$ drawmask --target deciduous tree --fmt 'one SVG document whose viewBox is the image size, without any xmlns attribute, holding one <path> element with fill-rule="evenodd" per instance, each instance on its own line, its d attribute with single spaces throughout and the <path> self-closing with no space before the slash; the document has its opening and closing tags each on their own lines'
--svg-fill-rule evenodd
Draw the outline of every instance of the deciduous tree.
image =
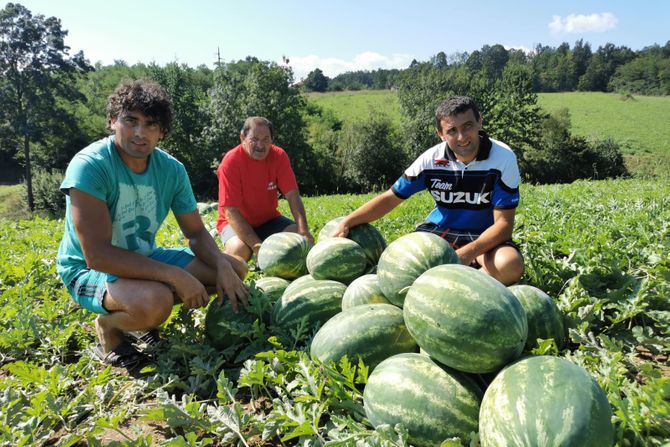
<svg viewBox="0 0 670 447">
<path fill-rule="evenodd" d="M 2 148 L 7 144 L 8 150 L 17 154 L 22 150 L 22 154 L 28 193 L 28 206 L 32 212 L 34 208 L 31 173 L 31 143 L 45 143 L 52 132 L 68 113 L 62 101 L 77 101 L 83 97 L 74 87 L 75 75 L 90 68 L 81 51 L 70 58 L 69 49 L 64 42 L 67 32 L 61 28 L 60 20 L 54 17 L 46 18 L 42 15 L 34 15 L 26 8 L 19 4 L 9 3 L 0 12 L 0 126 L 4 127 L 0 135 L 3 139 Z"/>
</svg>

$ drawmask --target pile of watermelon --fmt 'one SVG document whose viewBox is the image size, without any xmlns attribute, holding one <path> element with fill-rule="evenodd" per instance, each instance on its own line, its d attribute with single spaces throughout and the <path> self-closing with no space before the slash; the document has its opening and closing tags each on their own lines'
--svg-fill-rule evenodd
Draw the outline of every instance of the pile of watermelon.
<svg viewBox="0 0 670 447">
<path fill-rule="evenodd" d="M 552 298 L 536 287 L 521 285 L 507 287 L 480 271 L 460 264 L 457 254 L 445 240 L 431 233 L 410 233 L 387 245 L 383 236 L 369 223 L 351 229 L 348 238 L 332 237 L 341 217 L 326 223 L 314 245 L 295 233 L 278 233 L 266 239 L 258 254 L 258 264 L 266 276 L 255 285 L 274 301 L 268 324 L 289 330 L 303 324 L 315 330 L 310 346 L 310 357 L 319 362 L 337 362 L 345 355 L 351 362 L 363 361 L 371 371 L 362 397 L 368 421 L 374 426 L 402 424 L 408 431 L 413 446 L 440 446 L 446 439 L 468 443 L 478 438 L 482 446 L 612 446 L 613 440 L 612 411 L 604 392 L 585 369 L 564 358 L 529 354 L 540 340 L 552 339 L 560 350 L 566 343 L 564 318 Z M 208 308 L 205 331 L 212 344 L 221 349 L 225 339 L 234 340 L 221 321 L 242 317 L 219 305 Z"/>
</svg>

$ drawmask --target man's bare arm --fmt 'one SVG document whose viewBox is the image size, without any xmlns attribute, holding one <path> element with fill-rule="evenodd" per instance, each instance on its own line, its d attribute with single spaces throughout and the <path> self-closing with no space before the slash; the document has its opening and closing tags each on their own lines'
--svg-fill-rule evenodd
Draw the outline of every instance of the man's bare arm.
<svg viewBox="0 0 670 447">
<path fill-rule="evenodd" d="M 512 237 L 515 215 L 515 209 L 494 209 L 493 212 L 494 221 L 493 225 L 488 228 L 474 241 L 464 246 L 457 250 L 458 255 L 464 265 L 469 265 L 476 257 L 489 251 L 498 246 Z"/>
<path fill-rule="evenodd" d="M 154 280 L 169 285 L 187 307 L 197 307 L 202 301 L 207 299 L 206 291 L 201 283 L 189 273 L 180 268 L 159 262 L 137 253 L 112 245 L 112 223 L 106 204 L 93 196 L 72 187 L 69 191 L 73 223 L 78 236 L 87 265 L 91 269 L 115 275 L 122 278 Z"/>
<path fill-rule="evenodd" d="M 241 301 L 244 305 L 248 305 L 248 291 L 243 283 L 247 270 L 246 266 L 240 261 L 220 251 L 216 243 L 204 225 L 198 211 L 175 216 L 182 232 L 189 242 L 189 246 L 197 258 L 216 271 L 216 288 L 219 299 L 223 300 L 224 295 L 229 297 L 234 310 L 237 310 L 237 304 Z"/>
<path fill-rule="evenodd" d="M 259 247 L 262 242 L 251 226 L 242 215 L 239 207 L 225 206 L 224 209 L 224 213 L 227 220 L 235 232 L 236 236 L 251 249 L 257 252 L 257 248 L 253 247 Z"/>
<path fill-rule="evenodd" d="M 344 218 L 338 226 L 334 234 L 335 236 L 346 237 L 350 229 L 358 225 L 372 222 L 384 216 L 390 212 L 405 200 L 400 198 L 390 189 L 385 192 L 372 199 L 364 204 Z"/>
<path fill-rule="evenodd" d="M 298 227 L 298 233 L 304 236 L 313 243 L 314 239 L 309 230 L 305 209 L 299 193 L 299 189 L 295 189 L 285 194 L 287 200 L 293 217 Z"/>
</svg>

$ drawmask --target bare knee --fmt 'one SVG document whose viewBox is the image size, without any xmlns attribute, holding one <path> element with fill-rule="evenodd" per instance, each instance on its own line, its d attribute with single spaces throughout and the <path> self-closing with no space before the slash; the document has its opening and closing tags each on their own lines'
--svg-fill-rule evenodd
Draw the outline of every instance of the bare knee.
<svg viewBox="0 0 670 447">
<path fill-rule="evenodd" d="M 281 231 L 283 232 L 289 232 L 298 233 L 298 228 L 297 224 L 293 223 L 294 224 L 290 224 Z"/>
<path fill-rule="evenodd" d="M 499 281 L 505 285 L 510 285 L 519 281 L 523 275 L 524 269 L 523 259 L 518 251 L 512 247 L 504 246 L 485 254 L 481 270 Z"/>
<path fill-rule="evenodd" d="M 244 242 L 237 237 L 233 237 L 225 242 L 224 248 L 224 252 L 229 255 L 234 257 L 239 260 L 245 264 L 251 258 L 252 254 L 251 248 L 247 246 Z"/>
<path fill-rule="evenodd" d="M 141 299 L 135 300 L 127 311 L 136 321 L 140 322 L 147 328 L 154 328 L 160 326 L 170 316 L 174 302 L 173 292 L 168 287 L 161 284 L 156 284 L 161 287 L 152 288 L 153 290 L 146 290 Z"/>
</svg>

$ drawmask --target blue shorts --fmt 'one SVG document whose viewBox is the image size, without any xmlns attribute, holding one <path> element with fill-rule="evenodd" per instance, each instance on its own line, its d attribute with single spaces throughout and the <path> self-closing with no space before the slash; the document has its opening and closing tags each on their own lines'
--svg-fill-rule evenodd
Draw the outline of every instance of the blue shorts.
<svg viewBox="0 0 670 447">
<path fill-rule="evenodd" d="M 104 299 L 107 292 L 107 283 L 111 283 L 116 281 L 118 277 L 114 275 L 86 268 L 80 271 L 67 288 L 70 294 L 77 303 L 83 308 L 99 314 L 109 314 L 108 310 L 104 306 Z M 176 266 L 184 269 L 195 257 L 189 248 L 171 249 L 157 248 L 149 258 L 163 263 Z"/>
<path fill-rule="evenodd" d="M 262 241 L 271 235 L 281 232 L 290 225 L 295 224 L 294 221 L 282 215 L 279 216 L 264 223 L 257 227 L 253 227 L 254 231 Z M 231 225 L 227 224 L 222 230 L 220 234 L 221 241 L 223 244 L 236 235 Z"/>
</svg>

